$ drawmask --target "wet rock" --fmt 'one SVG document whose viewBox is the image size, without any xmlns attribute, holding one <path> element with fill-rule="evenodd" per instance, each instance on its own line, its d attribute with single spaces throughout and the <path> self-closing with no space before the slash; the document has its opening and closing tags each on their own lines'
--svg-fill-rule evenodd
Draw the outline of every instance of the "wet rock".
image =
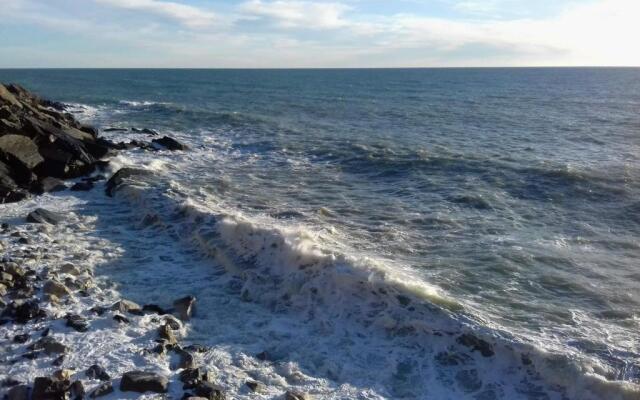
<svg viewBox="0 0 640 400">
<path fill-rule="evenodd" d="M 39 191 L 45 193 L 62 191 L 67 189 L 67 187 L 62 180 L 52 177 L 45 177 L 39 181 Z"/>
<path fill-rule="evenodd" d="M 198 396 L 203 397 L 210 400 L 223 400 L 226 398 L 222 388 L 221 387 L 210 382 L 199 382 L 194 389 L 195 394 Z"/>
<path fill-rule="evenodd" d="M 179 150 L 187 150 L 188 148 L 187 146 L 170 137 L 166 136 L 161 137 L 163 138 L 158 139 L 154 139 L 153 138 L 152 143 L 159 145 L 167 149 L 172 151 Z"/>
<path fill-rule="evenodd" d="M 70 392 L 73 398 L 77 400 L 85 398 L 84 397 L 86 392 L 84 386 L 80 380 L 76 380 L 71 384 L 70 388 Z"/>
<path fill-rule="evenodd" d="M 157 136 L 158 134 L 159 133 L 151 129 L 145 128 L 139 129 L 141 128 L 137 128 L 133 127 L 135 128 L 131 128 L 131 131 L 137 133 L 141 133 L 146 134 L 152 136 Z"/>
<path fill-rule="evenodd" d="M 114 389 L 111 382 L 104 382 L 95 389 L 93 390 L 89 396 L 91 398 L 96 398 L 100 397 L 105 396 L 114 392 Z"/>
<path fill-rule="evenodd" d="M 181 329 L 182 325 L 181 322 L 174 317 L 170 315 L 165 315 L 164 318 L 165 323 L 173 330 L 177 330 Z"/>
<path fill-rule="evenodd" d="M 136 178 L 142 178 L 150 176 L 151 172 L 146 170 L 131 168 L 122 168 L 115 173 L 106 183 L 105 187 L 105 191 L 108 196 L 112 197 L 120 186 L 124 184 L 128 181 L 132 180 Z"/>
<path fill-rule="evenodd" d="M 142 393 L 149 391 L 159 393 L 165 393 L 168 391 L 169 381 L 166 377 L 155 373 L 142 371 L 132 371 L 124 374 L 121 379 L 120 388 L 121 391 L 130 391 Z"/>
<path fill-rule="evenodd" d="M 0 383 L 0 387 L 12 387 L 21 384 L 21 381 L 11 378 L 4 378 Z"/>
<path fill-rule="evenodd" d="M 263 386 L 261 383 L 254 381 L 246 381 L 245 384 L 252 392 L 259 392 L 263 391 Z"/>
<path fill-rule="evenodd" d="M 127 318 L 119 314 L 117 314 L 113 316 L 113 318 L 114 320 L 119 323 L 129 324 L 130 322 L 131 321 Z"/>
<path fill-rule="evenodd" d="M 192 354 L 182 349 L 175 349 L 176 354 L 179 356 L 179 361 L 177 365 L 177 369 L 191 368 L 195 368 L 196 367 L 196 363 L 194 358 Z"/>
<path fill-rule="evenodd" d="M 83 317 L 79 315 L 67 315 L 66 320 L 66 325 L 74 329 L 79 332 L 86 332 L 89 328 L 90 325 L 86 318 Z"/>
<path fill-rule="evenodd" d="M 101 129 L 105 132 L 125 132 L 129 130 L 127 128 L 113 127 L 107 127 L 103 129 Z"/>
<path fill-rule="evenodd" d="M 190 320 L 194 312 L 194 306 L 197 299 L 193 296 L 187 296 L 177 300 L 173 304 L 175 309 L 175 313 L 182 321 L 186 321 Z"/>
<path fill-rule="evenodd" d="M 27 301 L 16 306 L 15 307 L 15 318 L 16 322 L 23 324 L 33 319 L 38 318 L 44 316 L 44 311 L 40 309 L 38 302 L 34 300 L 30 300 L 32 301 Z"/>
<path fill-rule="evenodd" d="M 8 289 L 6 285 L 4 283 L 0 283 L 0 296 L 3 296 L 7 294 L 8 293 Z"/>
<path fill-rule="evenodd" d="M 49 336 L 46 337 L 43 337 L 33 344 L 28 347 L 30 350 L 34 350 L 36 351 L 40 350 L 44 350 L 46 354 L 50 355 L 53 354 L 59 354 L 66 353 L 68 347 L 53 338 Z"/>
<path fill-rule="evenodd" d="M 29 400 L 29 398 L 30 388 L 26 385 L 21 384 L 23 385 L 18 385 L 13 387 L 7 392 L 6 399 L 9 400 Z"/>
<path fill-rule="evenodd" d="M 62 366 L 64 362 L 65 357 L 64 354 L 55 359 L 51 364 L 53 366 Z"/>
<path fill-rule="evenodd" d="M 52 375 L 53 378 L 57 380 L 62 381 L 68 380 L 71 378 L 72 372 L 71 370 L 65 369 L 62 369 L 55 371 Z"/>
<path fill-rule="evenodd" d="M 45 223 L 49 224 L 56 225 L 65 220 L 65 216 L 63 214 L 55 212 L 50 211 L 42 208 L 39 208 L 28 214 L 27 218 L 27 222 L 36 223 Z"/>
<path fill-rule="evenodd" d="M 77 276 L 81 274 L 81 271 L 74 265 L 70 263 L 65 263 L 65 264 L 61 266 L 60 270 L 62 273 L 66 273 L 72 275 Z"/>
<path fill-rule="evenodd" d="M 197 344 L 194 344 L 184 347 L 185 350 L 192 352 L 200 353 L 204 353 L 208 351 L 208 348 L 202 345 Z"/>
<path fill-rule="evenodd" d="M 111 379 L 110 375 L 108 374 L 104 368 L 96 364 L 94 364 L 86 370 L 85 374 L 88 378 L 92 379 L 96 379 L 104 381 L 107 381 Z"/>
<path fill-rule="evenodd" d="M 48 377 L 37 377 L 34 381 L 32 395 L 32 400 L 41 400 L 64 399 L 66 398 L 66 394 L 71 384 L 67 381 L 61 381 Z"/>
<path fill-rule="evenodd" d="M 64 297 L 72 293 L 69 290 L 63 283 L 57 281 L 49 280 L 44 283 L 43 288 L 43 292 L 46 294 L 53 295 L 59 298 Z"/>
<path fill-rule="evenodd" d="M 171 328 L 168 324 L 163 324 L 165 325 L 160 326 L 158 330 L 159 337 L 162 339 L 166 340 L 169 344 L 173 344 L 177 343 L 177 340 Z"/>
<path fill-rule="evenodd" d="M 116 311 L 123 313 L 129 313 L 135 315 L 142 315 L 144 314 L 140 305 L 132 301 L 122 299 L 114 304 L 111 308 L 111 310 Z"/>
<path fill-rule="evenodd" d="M 478 351 L 485 357 L 490 357 L 494 355 L 494 352 L 491 344 L 484 340 L 479 338 L 473 334 L 466 333 L 468 334 L 463 334 L 457 338 L 457 342 L 462 345 L 470 348 L 474 351 Z"/>
<path fill-rule="evenodd" d="M 13 339 L 14 343 L 26 343 L 29 339 L 29 334 L 21 334 L 19 335 L 15 335 Z"/>
<path fill-rule="evenodd" d="M 92 189 L 93 189 L 94 185 L 92 182 L 88 181 L 81 181 L 83 182 L 78 182 L 71 186 L 70 190 L 73 191 L 88 191 Z"/>
<path fill-rule="evenodd" d="M 266 351 L 265 351 L 258 353 L 255 357 L 259 360 L 263 361 L 267 361 L 271 359 L 269 355 Z"/>
<path fill-rule="evenodd" d="M 285 394 L 285 400 L 310 400 L 313 398 L 307 393 L 295 391 L 287 391 Z"/>
</svg>

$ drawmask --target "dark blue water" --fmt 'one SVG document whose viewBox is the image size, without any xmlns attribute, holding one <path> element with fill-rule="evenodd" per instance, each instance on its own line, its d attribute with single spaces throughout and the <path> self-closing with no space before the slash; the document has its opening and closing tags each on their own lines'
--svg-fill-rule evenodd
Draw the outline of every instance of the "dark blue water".
<svg viewBox="0 0 640 400">
<path fill-rule="evenodd" d="M 267 216 L 328 234 L 322 245 L 340 253 L 370 259 L 436 290 L 481 324 L 509 332 L 520 339 L 550 350 L 586 357 L 605 366 L 607 380 L 640 380 L 640 271 L 640 69 L 533 69 L 287 70 L 0 70 L 0 82 L 17 82 L 52 99 L 91 106 L 86 117 L 99 126 L 127 126 L 148 127 L 184 137 L 197 151 L 177 163 L 171 175 L 192 198 L 258 217 Z"/>
</svg>

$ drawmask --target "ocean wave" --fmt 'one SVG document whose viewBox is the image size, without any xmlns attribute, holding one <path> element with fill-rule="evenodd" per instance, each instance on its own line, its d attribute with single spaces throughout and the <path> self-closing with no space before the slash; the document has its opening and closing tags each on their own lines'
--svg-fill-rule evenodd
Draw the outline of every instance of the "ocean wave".
<svg viewBox="0 0 640 400">
<path fill-rule="evenodd" d="M 228 208 L 219 208 L 215 201 L 205 204 L 186 197 L 179 183 L 163 180 L 160 173 L 140 179 L 131 179 L 118 189 L 116 196 L 128 202 L 140 219 L 139 223 L 147 229 L 170 231 L 186 245 L 196 248 L 226 270 L 232 291 L 244 300 L 264 305 L 274 312 L 294 313 L 322 327 L 329 334 L 348 329 L 351 324 L 371 330 L 383 332 L 389 338 L 414 349 L 421 358 L 431 358 L 434 365 L 453 374 L 451 384 L 463 393 L 479 381 L 484 387 L 493 388 L 486 398 L 531 398 L 542 389 L 548 398 L 593 399 L 637 399 L 640 394 L 638 385 L 629 381 L 616 380 L 622 375 L 615 368 L 581 356 L 579 352 L 551 351 L 536 343 L 526 343 L 470 314 L 461 303 L 422 281 L 389 268 L 375 259 L 347 254 L 335 250 L 333 237 L 318 230 L 284 224 L 267 217 L 247 216 Z M 406 380 L 416 383 L 430 378 L 417 372 L 411 360 L 406 366 Z M 404 388 L 397 391 L 398 397 L 412 397 L 410 389 Z M 163 165 L 156 163 L 150 168 L 161 173 Z"/>
</svg>

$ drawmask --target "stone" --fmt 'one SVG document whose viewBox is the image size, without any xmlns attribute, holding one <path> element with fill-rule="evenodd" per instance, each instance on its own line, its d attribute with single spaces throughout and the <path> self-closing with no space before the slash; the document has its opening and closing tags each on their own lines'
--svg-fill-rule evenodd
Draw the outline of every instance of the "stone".
<svg viewBox="0 0 640 400">
<path fill-rule="evenodd" d="M 25 166 L 31 170 L 44 161 L 44 159 L 39 152 L 38 148 L 31 138 L 21 135 L 8 134 L 0 137 L 0 149 L 5 153 L 11 154 L 22 162 Z"/>
<path fill-rule="evenodd" d="M 44 315 L 44 311 L 40 309 L 38 302 L 33 300 L 22 303 L 15 308 L 15 318 L 16 322 L 24 324 L 30 320 L 40 317 Z"/>
<path fill-rule="evenodd" d="M 64 354 L 54 359 L 54 361 L 50 364 L 53 366 L 58 366 L 58 367 L 63 365 L 65 357 L 65 355 Z"/>
<path fill-rule="evenodd" d="M 222 388 L 221 387 L 210 382 L 200 382 L 194 389 L 196 395 L 211 400 L 223 400 L 226 398 Z"/>
<path fill-rule="evenodd" d="M 172 151 L 179 150 L 187 150 L 188 148 L 187 146 L 168 136 L 164 136 L 161 138 L 152 140 L 152 143 L 159 145 L 167 149 Z"/>
<path fill-rule="evenodd" d="M 119 314 L 117 314 L 113 316 L 113 318 L 114 320 L 119 323 L 129 324 L 130 322 L 131 321 L 127 318 Z"/>
<path fill-rule="evenodd" d="M 179 377 L 180 381 L 185 384 L 185 389 L 189 389 L 195 387 L 199 382 L 203 380 L 204 376 L 204 371 L 199 368 L 186 368 L 180 372 Z"/>
<path fill-rule="evenodd" d="M 70 383 L 67 381 L 61 381 L 48 377 L 37 377 L 34 381 L 32 395 L 32 400 L 39 400 L 66 399 L 66 393 L 70 387 Z"/>
<path fill-rule="evenodd" d="M 186 321 L 190 320 L 194 312 L 194 305 L 197 299 L 193 296 L 187 296 L 177 300 L 173 304 L 175 309 L 175 313 L 182 321 Z"/>
<path fill-rule="evenodd" d="M 94 364 L 87 369 L 85 373 L 86 376 L 91 379 L 96 379 L 104 381 L 107 381 L 111 379 L 110 375 L 108 374 L 104 368 L 96 364 Z"/>
<path fill-rule="evenodd" d="M 39 182 L 39 190 L 44 193 L 55 192 L 66 190 L 67 188 L 63 181 L 57 178 L 51 177 L 44 177 Z"/>
<path fill-rule="evenodd" d="M 27 218 L 27 222 L 34 223 L 45 223 L 49 224 L 56 225 L 65 220 L 65 216 L 63 214 L 55 212 L 50 211 L 42 208 L 39 208 L 28 214 Z"/>
<path fill-rule="evenodd" d="M 53 354 L 57 354 L 66 353 L 68 347 L 53 338 L 49 336 L 45 336 L 47 337 L 43 337 L 29 347 L 30 350 L 44 350 L 45 353 L 49 355 Z"/>
<path fill-rule="evenodd" d="M 8 400 L 29 400 L 29 398 L 30 388 L 26 385 L 23 384 L 12 387 L 7 393 L 6 398 Z"/>
<path fill-rule="evenodd" d="M 252 392 L 259 392 L 263 391 L 263 386 L 261 383 L 254 381 L 246 381 L 245 384 Z"/>
<path fill-rule="evenodd" d="M 0 104 L 7 104 L 11 106 L 22 108 L 22 104 L 18 100 L 4 85 L 0 84 Z"/>
<path fill-rule="evenodd" d="M 171 328 L 168 324 L 164 324 L 159 327 L 158 332 L 160 338 L 165 340 L 170 344 L 176 344 L 177 340 Z"/>
<path fill-rule="evenodd" d="M 100 397 L 105 396 L 114 392 L 114 389 L 111 382 L 104 382 L 95 389 L 93 390 L 89 396 L 91 398 L 96 398 Z"/>
<path fill-rule="evenodd" d="M 182 349 L 176 349 L 175 351 L 176 353 L 179 357 L 179 361 L 177 365 L 177 369 L 191 368 L 195 368 L 196 366 L 195 360 L 192 354 Z"/>
<path fill-rule="evenodd" d="M 117 171 L 106 183 L 105 187 L 105 191 L 108 196 L 113 197 L 118 188 L 124 184 L 128 181 L 138 178 L 147 177 L 151 175 L 151 172 L 145 170 L 125 167 Z"/>
<path fill-rule="evenodd" d="M 490 343 L 474 335 L 475 334 L 465 333 L 457 338 L 457 342 L 462 345 L 470 348 L 474 351 L 479 351 L 483 357 L 490 357 L 494 355 L 493 349 Z"/>
<path fill-rule="evenodd" d="M 158 393 L 167 393 L 169 386 L 169 380 L 164 376 L 155 373 L 143 371 L 131 371 L 124 374 L 122 377 L 120 385 L 120 390 L 124 392 L 129 391 L 143 393 L 148 391 Z"/>
<path fill-rule="evenodd" d="M 142 307 L 135 302 L 123 299 L 114 304 L 111 308 L 111 310 L 116 311 L 123 313 L 128 313 L 136 315 L 143 315 Z"/>
<path fill-rule="evenodd" d="M 73 374 L 71 370 L 65 369 L 59 369 L 61 370 L 56 370 L 52 375 L 52 377 L 60 381 L 69 380 Z"/>
<path fill-rule="evenodd" d="M 29 339 L 29 334 L 21 334 L 19 335 L 15 335 L 13 339 L 14 343 L 21 343 L 19 344 L 26 343 Z"/>
<path fill-rule="evenodd" d="M 46 294 L 53 295 L 59 298 L 72 294 L 67 287 L 63 283 L 52 280 L 49 280 L 44 283 L 43 288 L 43 292 Z"/>
<path fill-rule="evenodd" d="M 182 325 L 180 321 L 174 317 L 170 315 L 165 315 L 163 318 L 166 324 L 168 324 L 171 329 L 174 330 L 178 330 L 182 328 Z"/>
<path fill-rule="evenodd" d="M 4 283 L 0 283 L 0 296 L 3 296 L 7 294 L 8 293 L 8 289 L 6 285 Z"/>
<path fill-rule="evenodd" d="M 76 399 L 80 399 L 84 398 L 86 392 L 84 386 L 80 380 L 76 380 L 71 384 L 70 388 L 70 392 L 73 398 Z"/>
<path fill-rule="evenodd" d="M 67 320 L 66 325 L 70 327 L 79 332 L 84 332 L 88 331 L 90 325 L 86 318 L 79 315 L 67 315 L 66 320 Z"/>
<path fill-rule="evenodd" d="M 67 264 L 62 265 L 60 269 L 61 272 L 76 276 L 81 274 L 81 271 L 74 265 L 70 263 L 65 263 Z"/>
<path fill-rule="evenodd" d="M 285 394 L 285 400 L 310 400 L 313 398 L 307 393 L 295 391 L 287 391 Z"/>
</svg>

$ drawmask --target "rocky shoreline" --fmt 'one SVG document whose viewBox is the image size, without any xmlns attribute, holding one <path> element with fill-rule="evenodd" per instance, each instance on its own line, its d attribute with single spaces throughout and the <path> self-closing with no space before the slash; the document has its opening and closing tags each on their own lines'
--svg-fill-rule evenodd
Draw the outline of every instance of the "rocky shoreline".
<svg viewBox="0 0 640 400">
<path fill-rule="evenodd" d="M 64 232 L 70 243 L 83 234 L 86 221 L 81 217 L 51 209 L 37 208 L 28 213 L 23 224 L 3 223 L 0 232 L 0 325 L 1 338 L 0 364 L 37 363 L 38 374 L 28 379 L 6 376 L 0 378 L 0 392 L 7 400 L 74 399 L 106 397 L 115 398 L 157 394 L 165 398 L 180 385 L 183 399 L 223 399 L 227 397 L 223 388 L 216 384 L 214 375 L 198 363 L 199 354 L 208 351 L 205 347 L 193 344 L 185 345 L 186 326 L 195 311 L 196 297 L 192 295 L 180 298 L 167 305 L 149 304 L 140 305 L 127 299 L 114 299 L 91 267 L 83 265 L 81 253 L 68 254 L 65 241 L 51 239 L 52 230 Z M 139 148 L 147 150 L 186 150 L 187 146 L 167 136 L 147 142 L 141 141 L 115 143 L 99 137 L 97 130 L 76 121 L 63 104 L 41 99 L 17 85 L 0 85 L 0 203 L 18 202 L 41 193 L 63 190 L 90 191 L 98 181 L 105 180 L 106 195 L 112 195 L 128 176 L 137 174 L 140 170 L 122 169 L 107 180 L 104 175 L 109 156 L 122 149 Z M 89 362 L 82 367 L 83 355 L 72 345 L 96 339 L 88 333 L 100 331 L 111 332 L 124 328 L 135 330 L 135 335 L 144 345 L 142 350 L 129 354 L 134 366 L 138 357 L 165 357 L 170 365 L 170 374 L 140 368 L 134 368 L 113 377 L 110 365 Z M 286 400 L 309 399 L 308 394 L 290 391 L 285 393 Z M 262 384 L 248 379 L 246 386 L 251 392 L 259 392 Z M 143 128 L 140 133 L 156 136 L 157 132 Z M 71 187 L 63 180 L 79 178 Z M 68 360 L 74 360 L 72 368 L 68 366 Z"/>
</svg>

